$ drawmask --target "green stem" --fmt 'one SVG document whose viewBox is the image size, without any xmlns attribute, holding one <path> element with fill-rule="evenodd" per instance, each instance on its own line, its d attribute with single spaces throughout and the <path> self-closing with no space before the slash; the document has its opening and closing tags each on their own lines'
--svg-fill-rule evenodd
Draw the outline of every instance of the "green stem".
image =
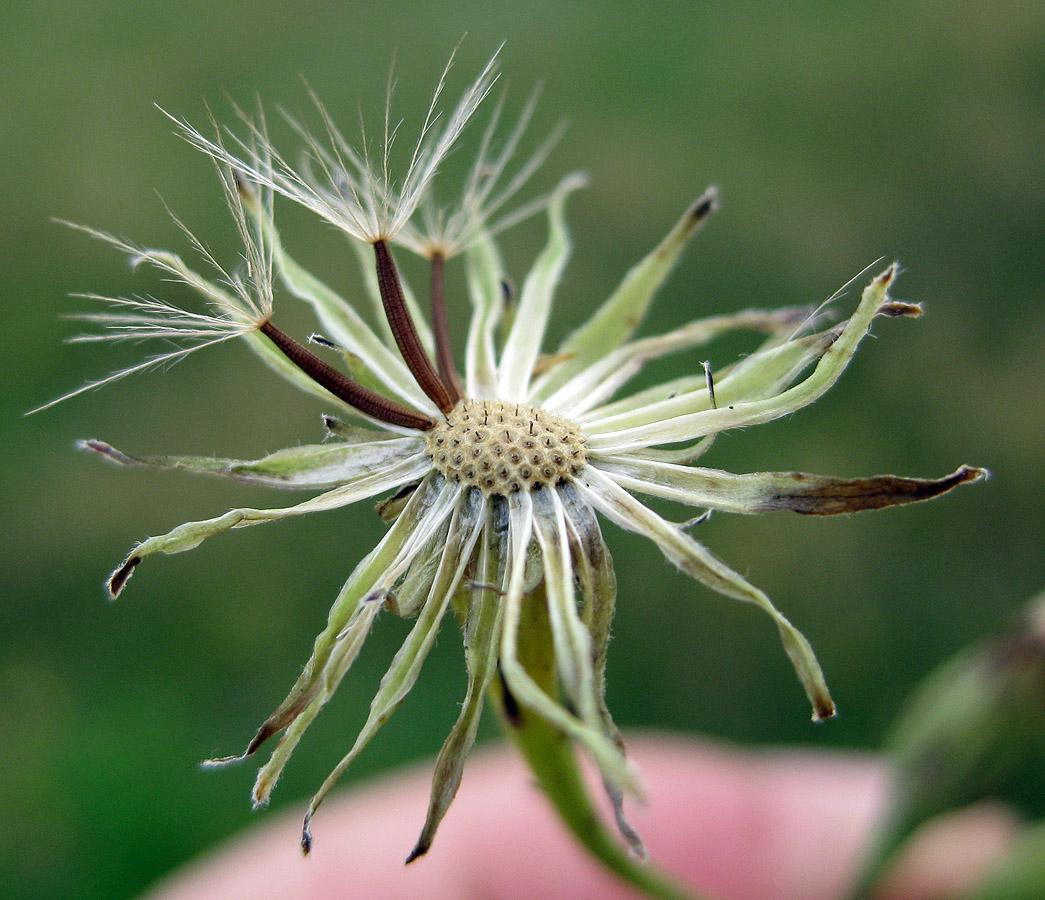
<svg viewBox="0 0 1045 900">
<path fill-rule="evenodd" d="M 619 839 L 607 826 L 594 802 L 583 777 L 570 739 L 565 733 L 518 703 L 508 691 L 502 679 L 494 678 L 490 690 L 508 732 L 523 755 L 543 791 L 575 838 L 599 861 L 622 880 L 651 897 L 661 900 L 701 900 L 697 896 L 651 865 L 633 858 Z M 519 661 L 538 685 L 552 696 L 557 694 L 554 653 L 543 586 L 526 597 L 519 628 L 518 643 Z"/>
<path fill-rule="evenodd" d="M 898 802 L 903 795 L 894 784 L 890 791 L 889 808 L 884 819 L 877 827 L 853 887 L 846 896 L 847 900 L 869 900 L 875 893 L 881 879 L 895 859 L 897 852 L 911 836 L 923 820 L 902 809 L 902 802 Z"/>
</svg>

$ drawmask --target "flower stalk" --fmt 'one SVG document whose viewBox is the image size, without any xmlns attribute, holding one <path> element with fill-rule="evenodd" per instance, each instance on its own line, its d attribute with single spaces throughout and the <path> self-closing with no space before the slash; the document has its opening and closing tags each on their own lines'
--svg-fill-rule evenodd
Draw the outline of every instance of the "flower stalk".
<svg viewBox="0 0 1045 900">
<path fill-rule="evenodd" d="M 627 849 L 607 826 L 593 800 L 578 762 L 574 744 L 569 735 L 524 707 L 513 696 L 502 676 L 491 683 L 491 694 L 507 732 L 525 759 L 530 770 L 562 821 L 580 844 L 609 870 L 644 894 L 660 900 L 697 900 L 699 896 L 647 862 L 641 841 Z M 539 588 L 523 599 L 519 627 L 518 660 L 536 685 L 549 696 L 556 696 L 558 688 L 554 642 L 548 613 L 549 605 L 543 589 Z"/>
</svg>

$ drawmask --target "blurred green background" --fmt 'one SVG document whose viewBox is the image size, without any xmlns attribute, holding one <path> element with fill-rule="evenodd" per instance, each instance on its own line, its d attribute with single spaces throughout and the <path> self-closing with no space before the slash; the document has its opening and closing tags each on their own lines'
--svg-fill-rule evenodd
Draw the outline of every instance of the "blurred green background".
<svg viewBox="0 0 1045 900">
<path fill-rule="evenodd" d="M 74 439 L 96 436 L 128 451 L 252 455 L 320 438 L 320 405 L 285 386 L 238 346 L 202 353 L 169 372 L 135 377 L 26 419 L 22 412 L 140 355 L 139 349 L 63 346 L 77 327 L 60 316 L 85 307 L 70 292 L 163 292 L 163 286 L 104 246 L 50 221 L 59 216 L 186 252 L 156 193 L 227 262 L 238 250 L 210 163 L 181 142 L 154 103 L 197 124 L 232 117 L 226 99 L 306 110 L 302 74 L 352 134 L 359 104 L 372 122 L 380 113 L 389 61 L 397 48 L 397 112 L 415 126 L 446 57 L 467 30 L 452 86 L 457 91 L 502 40 L 512 108 L 543 78 L 535 137 L 567 117 L 571 128 L 537 180 L 544 188 L 569 168 L 589 171 L 593 185 L 570 203 L 575 252 L 559 295 L 558 333 L 579 322 L 709 182 L 721 187 L 723 206 L 664 290 L 646 330 L 666 328 L 707 312 L 820 301 L 881 255 L 905 265 L 895 295 L 927 305 L 923 321 L 881 321 L 842 381 L 822 402 L 790 419 L 720 438 L 707 463 L 738 471 L 788 467 L 855 477 L 882 472 L 939 477 L 962 463 L 989 466 L 992 480 L 926 505 L 840 519 L 717 517 L 700 532 L 711 547 L 768 592 L 815 644 L 841 710 L 838 720 L 816 728 L 768 621 L 678 576 L 647 543 L 608 528 L 622 590 L 610 668 L 610 704 L 623 727 L 680 730 L 747 742 L 874 748 L 909 689 L 938 662 L 1002 622 L 1043 583 L 1045 384 L 1045 22 L 1040 3 L 729 3 L 583 2 L 338 4 L 326 2 L 1 3 L 0 276 L 3 304 L 3 611 L 0 660 L 0 894 L 10 899 L 130 897 L 168 870 L 259 818 L 248 809 L 253 767 L 201 773 L 199 759 L 237 751 L 294 680 L 340 583 L 381 531 L 369 505 L 217 537 L 192 553 L 150 562 L 117 605 L 105 602 L 101 583 L 135 540 L 237 505 L 277 505 L 291 496 L 169 473 L 118 469 L 74 450 Z M 355 779 L 436 752 L 464 693 L 460 641 L 450 621 L 414 693 L 353 771 Z M 287 770 L 273 803 L 298 808 L 345 749 L 406 626 L 387 617 Z M 289 243 L 300 260 L 350 294 L 359 281 L 339 237 L 283 206 Z M 539 221 L 508 243 L 508 268 L 519 279 L 544 235 Z M 1042 812 L 1041 772 L 1023 782 L 1024 799 Z M 312 323 L 289 305 L 282 326 L 303 337 Z M 742 348 L 713 348 L 718 365 Z M 680 361 L 692 369 L 707 353 L 699 350 Z"/>
</svg>

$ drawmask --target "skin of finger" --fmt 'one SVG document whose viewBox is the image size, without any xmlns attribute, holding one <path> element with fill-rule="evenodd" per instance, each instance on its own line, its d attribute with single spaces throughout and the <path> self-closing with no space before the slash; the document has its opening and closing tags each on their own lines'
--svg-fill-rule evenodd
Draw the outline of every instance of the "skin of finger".
<svg viewBox="0 0 1045 900">
<path fill-rule="evenodd" d="M 940 816 L 928 823 L 913 836 L 905 852 L 884 879 L 876 900 L 932 900 L 962 896 L 976 884 L 992 865 L 1001 859 L 1018 834 L 1020 822 L 1012 810 L 997 802 L 986 801 L 970 807 Z"/>
<path fill-rule="evenodd" d="M 312 822 L 316 843 L 308 859 L 298 850 L 299 816 L 285 813 L 169 878 L 148 895 L 148 900 L 282 900 L 299 896 L 319 900 L 525 900 L 543 897 L 569 897 L 575 900 L 624 900 L 639 897 L 592 861 L 563 830 L 517 757 L 506 747 L 474 754 L 458 795 L 429 854 L 404 868 L 402 861 L 417 837 L 427 802 L 429 770 L 416 769 L 345 791 L 327 803 Z M 647 789 L 648 805 L 631 811 L 631 819 L 645 839 L 651 858 L 685 883 L 718 900 L 838 900 L 852 875 L 884 794 L 885 778 L 881 767 L 870 758 L 828 753 L 746 751 L 687 740 L 647 736 L 628 743 Z M 892 893 L 889 900 L 921 900 L 923 895 Z"/>
</svg>

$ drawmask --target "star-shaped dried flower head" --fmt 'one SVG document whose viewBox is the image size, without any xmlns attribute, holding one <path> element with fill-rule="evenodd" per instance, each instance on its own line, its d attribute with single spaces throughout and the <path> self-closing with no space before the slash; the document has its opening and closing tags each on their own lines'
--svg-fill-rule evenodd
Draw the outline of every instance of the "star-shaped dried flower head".
<svg viewBox="0 0 1045 900">
<path fill-rule="evenodd" d="M 435 111 L 442 80 L 405 175 L 393 179 L 384 153 L 377 169 L 328 122 L 328 146 L 306 136 L 310 165 L 295 170 L 275 151 L 259 118 L 241 139 L 207 138 L 185 125 L 190 141 L 214 157 L 245 246 L 246 276 L 222 270 L 208 279 L 173 256 L 95 233 L 198 290 L 214 311 L 193 314 L 161 301 L 114 299 L 115 313 L 91 316 L 114 337 L 184 338 L 189 344 L 152 361 L 165 361 L 219 340 L 242 336 L 267 364 L 328 403 L 342 418 L 326 416 L 327 440 L 246 461 L 205 457 L 134 457 L 93 439 L 83 445 L 120 464 L 167 467 L 318 494 L 292 506 L 236 509 L 140 542 L 109 579 L 115 597 L 138 565 L 157 553 L 182 552 L 223 531 L 385 496 L 377 508 L 390 528 L 345 581 L 299 680 L 250 742 L 243 757 L 280 735 L 253 788 L 255 804 L 265 804 L 292 751 L 352 665 L 374 621 L 384 611 L 414 619 L 414 626 L 388 668 L 355 743 L 315 795 L 307 815 L 303 843 L 310 844 L 308 823 L 321 800 L 411 690 L 448 610 L 462 625 L 469 682 L 460 715 L 438 758 L 427 820 L 411 860 L 427 850 L 459 784 L 485 696 L 491 693 L 545 788 L 583 840 L 606 859 L 606 841 L 592 839 L 593 819 L 576 815 L 567 737 L 592 758 L 603 776 L 625 841 L 641 856 L 641 842 L 622 817 L 622 796 L 639 788 L 603 696 L 606 652 L 617 594 L 600 518 L 645 536 L 677 567 L 719 594 L 756 605 L 770 616 L 817 718 L 833 716 L 834 706 L 810 644 L 766 596 L 687 533 L 710 512 L 836 514 L 925 500 L 986 474 L 965 465 L 938 481 L 889 476 L 847 479 L 792 472 L 732 473 L 693 465 L 718 433 L 787 416 L 816 400 L 837 381 L 877 316 L 917 316 L 919 308 L 889 299 L 898 268 L 889 266 L 869 282 L 848 320 L 822 331 L 810 308 L 758 309 L 697 319 L 656 337 L 634 337 L 652 297 L 717 203 L 714 189 L 702 195 L 579 329 L 542 357 L 554 294 L 570 249 L 563 208 L 581 179 L 571 175 L 538 204 L 548 212 L 548 236 L 508 316 L 505 268 L 495 242 L 493 216 L 522 185 L 518 176 L 501 192 L 487 186 L 504 172 L 529 112 L 496 151 L 494 125 L 486 130 L 460 205 L 432 218 L 431 191 L 438 167 L 496 78 L 492 60 L 442 124 Z M 291 198 L 338 227 L 374 261 L 364 280 L 382 324 L 373 329 L 354 306 L 292 260 L 279 241 L 272 203 L 275 195 Z M 682 372 L 665 383 L 628 394 L 626 385 L 649 361 L 695 347 L 736 329 L 764 334 L 760 349 L 719 371 Z M 273 324 L 273 280 L 313 309 L 326 336 L 320 343 L 341 353 L 350 375 L 324 360 Z M 462 255 L 472 312 L 459 373 L 444 314 L 441 266 L 456 254 Z M 399 275 L 390 246 L 397 242 L 434 266 L 431 327 Z M 672 499 L 705 511 L 687 523 L 670 522 L 638 500 L 639 495 Z"/>
</svg>

